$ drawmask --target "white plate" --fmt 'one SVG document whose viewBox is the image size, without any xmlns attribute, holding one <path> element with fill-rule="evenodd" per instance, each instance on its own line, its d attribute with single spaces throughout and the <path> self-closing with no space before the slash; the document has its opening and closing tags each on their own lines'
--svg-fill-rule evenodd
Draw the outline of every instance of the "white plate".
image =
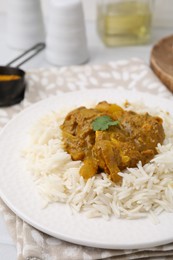
<svg viewBox="0 0 173 260">
<path fill-rule="evenodd" d="M 118 91 L 111 89 L 107 90 L 92 90 L 75 92 L 64 94 L 44 100 L 23 111 L 5 127 L 0 136 L 0 158 L 1 162 L 0 169 L 0 195 L 7 205 L 21 218 L 36 228 L 52 236 L 71 242 L 83 245 L 102 248 L 117 249 L 124 248 L 122 249 L 142 248 L 154 246 L 167 243 L 173 241 L 173 214 L 163 213 L 160 217 L 160 224 L 154 225 L 149 219 L 131 220 L 123 220 L 113 217 L 108 221 L 101 218 L 91 219 L 87 219 L 84 215 L 80 214 L 71 215 L 68 208 L 62 204 L 53 204 L 46 208 L 42 208 L 43 202 L 38 193 L 32 178 L 26 171 L 24 161 L 20 156 L 21 149 L 23 148 L 27 139 L 28 130 L 38 119 L 51 111 L 55 111 L 69 105 L 85 105 L 86 102 L 106 100 L 110 102 L 121 103 L 127 99 L 130 101 L 141 100 L 151 107 L 160 106 L 165 110 L 173 113 L 173 107 L 170 101 L 145 94 L 141 94 L 136 92 Z"/>
</svg>

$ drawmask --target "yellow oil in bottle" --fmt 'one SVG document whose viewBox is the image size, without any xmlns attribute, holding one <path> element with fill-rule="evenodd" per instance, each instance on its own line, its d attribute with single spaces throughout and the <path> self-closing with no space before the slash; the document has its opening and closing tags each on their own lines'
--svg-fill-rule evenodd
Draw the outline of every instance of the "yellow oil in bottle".
<svg viewBox="0 0 173 260">
<path fill-rule="evenodd" d="M 137 1 L 131 0 L 133 1 L 122 1 L 114 3 L 110 3 L 105 6 L 98 5 L 98 11 L 97 22 L 98 30 L 99 34 L 105 45 L 112 47 L 115 46 L 142 44 L 147 42 L 150 37 L 151 24 L 152 16 L 149 4 L 138 0 Z"/>
</svg>

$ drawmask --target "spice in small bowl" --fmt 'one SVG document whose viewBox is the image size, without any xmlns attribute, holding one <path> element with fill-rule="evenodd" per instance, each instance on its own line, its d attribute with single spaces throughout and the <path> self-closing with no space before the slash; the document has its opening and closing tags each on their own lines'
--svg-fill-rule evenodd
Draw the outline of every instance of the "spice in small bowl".
<svg viewBox="0 0 173 260">
<path fill-rule="evenodd" d="M 25 72 L 22 70 L 18 68 L 9 67 L 5 66 L 0 66 L 0 107 L 12 106 L 22 101 L 24 97 L 25 89 Z"/>
<path fill-rule="evenodd" d="M 18 80 L 22 77 L 18 75 L 0 75 L 0 81 L 5 81 Z"/>
</svg>

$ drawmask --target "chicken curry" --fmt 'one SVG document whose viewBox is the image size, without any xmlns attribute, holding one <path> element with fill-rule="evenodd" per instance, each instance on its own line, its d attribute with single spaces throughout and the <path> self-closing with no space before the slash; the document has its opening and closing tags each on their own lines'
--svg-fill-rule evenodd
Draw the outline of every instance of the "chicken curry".
<svg viewBox="0 0 173 260">
<path fill-rule="evenodd" d="M 140 160 L 143 165 L 151 160 L 157 152 L 156 147 L 158 143 L 162 144 L 165 136 L 161 118 L 152 116 L 147 113 L 143 114 L 139 114 L 135 112 L 126 110 L 115 104 L 110 104 L 105 101 L 99 103 L 93 108 L 80 107 L 70 112 L 66 117 L 62 125 L 61 126 L 64 150 L 71 155 L 72 160 L 79 160 L 83 161 L 83 165 L 80 170 L 80 174 L 86 179 L 87 179 L 102 171 L 108 174 L 111 180 L 118 183 L 122 178 L 117 173 L 129 167 L 135 167 Z"/>
</svg>

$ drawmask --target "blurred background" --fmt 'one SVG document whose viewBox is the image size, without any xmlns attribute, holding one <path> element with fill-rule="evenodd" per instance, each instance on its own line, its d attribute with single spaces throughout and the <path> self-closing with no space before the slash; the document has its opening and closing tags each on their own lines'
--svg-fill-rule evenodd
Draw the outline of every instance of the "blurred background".
<svg viewBox="0 0 173 260">
<path fill-rule="evenodd" d="M 26 36 L 30 34 L 39 36 L 35 31 L 41 32 L 39 25 L 38 12 L 28 11 L 26 6 L 26 16 L 20 8 L 14 9 L 16 3 L 20 4 L 21 8 L 30 4 L 34 6 L 37 2 L 42 17 L 43 12 L 44 23 L 46 31 L 43 38 L 33 39 L 36 42 L 44 41 L 46 44 L 45 56 L 43 52 L 30 62 L 24 64 L 24 68 L 35 68 L 40 66 L 47 67 L 51 64 L 57 65 L 70 65 L 81 64 L 85 62 L 93 63 L 104 62 L 112 60 L 119 60 L 125 58 L 137 57 L 149 63 L 151 50 L 155 44 L 163 38 L 173 34 L 173 6 L 172 1 L 168 0 L 136 0 L 131 1 L 107 0 L 81 0 L 84 12 L 84 18 L 82 12 L 82 21 L 75 24 L 73 30 L 70 25 L 67 29 L 65 25 L 74 17 L 77 22 L 77 16 L 81 17 L 78 10 L 76 14 L 71 13 L 64 15 L 55 14 L 55 4 L 62 2 L 64 6 L 65 1 L 38 0 L 39 1 L 20 0 L 0 0 L 0 33 L 1 64 L 6 64 L 18 55 L 22 49 L 26 49 L 33 44 L 28 41 L 28 37 L 31 41 L 33 37 Z M 74 44 L 83 46 L 83 52 L 79 63 L 78 57 L 73 57 L 73 62 L 61 62 L 53 59 L 60 59 L 60 53 L 64 55 L 70 52 Z M 82 30 L 86 32 L 86 40 L 84 36 L 76 37 L 74 31 L 81 33 Z M 72 35 L 69 30 L 74 34 L 73 38 L 59 46 L 64 40 Z M 12 13 L 11 19 L 5 14 Z M 20 28 L 22 37 L 18 37 L 19 30 Z M 67 5 L 75 2 L 67 0 Z M 78 50 L 76 46 L 77 53 L 76 55 L 80 56 Z M 24 27 L 26 19 L 28 26 Z M 59 49 L 63 49 L 65 54 L 63 54 Z M 40 1 L 42 10 L 41 11 L 39 2 Z M 83 23 L 85 28 L 81 29 Z M 18 13 L 14 15 L 14 10 Z M 64 27 L 60 26 L 64 22 Z M 62 18 L 62 22 L 58 20 Z M 7 26 L 11 23 L 11 27 Z M 20 42 L 22 46 L 18 46 Z M 72 57 L 75 52 L 73 50 Z M 22 34 L 25 30 L 25 35 Z M 68 51 L 65 50 L 68 46 Z M 41 25 L 43 23 L 41 18 Z M 88 48 L 88 55 L 86 53 Z"/>
<path fill-rule="evenodd" d="M 154 12 L 153 25 L 157 27 L 169 27 L 173 28 L 173 4 L 172 0 L 155 0 L 155 7 Z M 96 6 L 97 0 L 81 0 L 83 1 L 85 16 L 86 20 L 90 20 L 92 21 L 96 19 Z M 6 0 L 0 0 L 0 12 L 6 12 L 6 11 L 8 5 L 8 1 Z M 44 14 L 47 15 L 47 12 L 48 8 L 47 8 L 49 0 L 41 0 L 43 8 Z"/>
</svg>

